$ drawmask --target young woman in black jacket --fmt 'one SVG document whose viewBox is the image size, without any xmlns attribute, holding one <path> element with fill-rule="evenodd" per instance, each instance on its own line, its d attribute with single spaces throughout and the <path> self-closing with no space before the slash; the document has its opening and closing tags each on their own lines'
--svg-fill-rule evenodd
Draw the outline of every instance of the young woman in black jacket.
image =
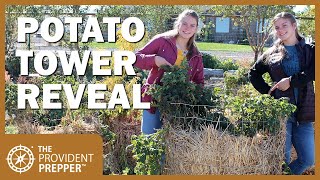
<svg viewBox="0 0 320 180">
<path fill-rule="evenodd" d="M 249 78 L 254 87 L 262 94 L 270 94 L 276 98 L 284 97 L 288 97 L 291 103 L 297 106 L 296 112 L 291 115 L 288 120 L 286 126 L 285 161 L 293 174 L 302 174 L 308 168 L 314 165 L 315 157 L 314 128 L 313 123 L 315 120 L 315 97 L 313 80 L 315 80 L 315 49 L 314 45 L 306 44 L 304 40 L 299 34 L 295 17 L 291 13 L 283 12 L 276 15 L 273 20 L 274 29 L 277 39 L 272 47 L 267 50 L 257 61 L 251 69 L 249 73 Z M 271 87 L 265 82 L 261 75 L 268 72 L 275 84 Z M 292 144 L 297 152 L 297 159 L 291 161 L 291 150 Z"/>
</svg>

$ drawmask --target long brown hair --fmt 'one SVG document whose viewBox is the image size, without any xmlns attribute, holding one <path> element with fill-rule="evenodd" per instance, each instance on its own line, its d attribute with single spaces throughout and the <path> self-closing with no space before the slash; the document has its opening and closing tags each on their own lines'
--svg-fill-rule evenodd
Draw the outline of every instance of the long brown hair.
<svg viewBox="0 0 320 180">
<path fill-rule="evenodd" d="M 187 9 L 185 10 L 179 14 L 174 23 L 174 29 L 161 34 L 158 36 L 163 36 L 169 38 L 173 37 L 177 37 L 179 35 L 178 31 L 179 25 L 180 25 L 183 18 L 187 16 L 191 16 L 192 17 L 196 20 L 197 24 L 197 28 L 199 24 L 199 17 L 197 13 L 193 10 Z M 197 49 L 195 42 L 196 36 L 196 32 L 189 40 L 187 44 L 188 53 L 187 54 L 188 59 L 192 57 L 194 49 Z"/>
</svg>

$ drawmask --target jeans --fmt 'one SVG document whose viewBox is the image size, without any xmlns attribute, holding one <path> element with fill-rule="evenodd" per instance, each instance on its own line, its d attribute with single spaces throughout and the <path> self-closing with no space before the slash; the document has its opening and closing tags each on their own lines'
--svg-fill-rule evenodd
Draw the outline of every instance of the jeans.
<svg viewBox="0 0 320 180">
<path fill-rule="evenodd" d="M 297 122 L 295 117 L 290 117 L 287 122 L 286 126 L 286 130 L 285 153 L 285 162 L 289 165 L 289 169 L 290 167 L 292 173 L 297 175 L 302 174 L 305 170 L 314 165 L 315 161 L 315 147 L 314 130 L 313 123 L 311 122 Z M 291 151 L 292 145 L 293 145 L 297 153 L 297 159 L 296 159 L 291 162 Z"/>
<path fill-rule="evenodd" d="M 142 118 L 141 129 L 142 133 L 148 135 L 148 134 L 152 134 L 156 132 L 156 131 L 162 127 L 162 122 L 160 118 L 160 113 L 158 109 L 157 109 L 155 114 L 150 113 L 148 110 L 143 110 L 143 114 Z"/>
</svg>

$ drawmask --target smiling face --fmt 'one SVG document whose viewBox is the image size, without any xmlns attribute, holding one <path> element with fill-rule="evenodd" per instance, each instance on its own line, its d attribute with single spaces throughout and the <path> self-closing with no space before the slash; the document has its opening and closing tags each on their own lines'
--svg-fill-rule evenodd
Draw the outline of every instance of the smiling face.
<svg viewBox="0 0 320 180">
<path fill-rule="evenodd" d="M 179 36 L 185 39 L 189 39 L 196 33 L 197 29 L 197 20 L 193 17 L 189 15 L 184 17 L 183 17 L 178 27 Z"/>
<path fill-rule="evenodd" d="M 289 20 L 291 19 L 279 18 L 274 23 L 274 25 L 277 37 L 283 41 L 285 45 L 286 44 L 291 44 L 291 42 L 295 42 L 297 38 L 296 35 L 296 30 L 297 26 L 296 23 L 293 23 Z"/>
</svg>

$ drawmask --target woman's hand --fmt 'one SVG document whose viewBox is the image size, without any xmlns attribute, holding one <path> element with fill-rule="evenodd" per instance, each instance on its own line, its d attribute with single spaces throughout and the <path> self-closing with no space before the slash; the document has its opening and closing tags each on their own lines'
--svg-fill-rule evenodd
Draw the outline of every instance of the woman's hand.
<svg viewBox="0 0 320 180">
<path fill-rule="evenodd" d="M 159 56 L 155 56 L 155 64 L 159 67 L 164 66 L 162 65 L 167 65 L 171 67 L 172 65 L 167 61 L 163 58 Z"/>
<path fill-rule="evenodd" d="M 290 78 L 288 77 L 289 78 L 284 78 L 282 79 L 273 86 L 271 87 L 268 93 L 269 94 L 271 94 L 273 90 L 274 91 L 276 89 L 278 89 L 282 91 L 286 91 L 290 86 Z"/>
</svg>

